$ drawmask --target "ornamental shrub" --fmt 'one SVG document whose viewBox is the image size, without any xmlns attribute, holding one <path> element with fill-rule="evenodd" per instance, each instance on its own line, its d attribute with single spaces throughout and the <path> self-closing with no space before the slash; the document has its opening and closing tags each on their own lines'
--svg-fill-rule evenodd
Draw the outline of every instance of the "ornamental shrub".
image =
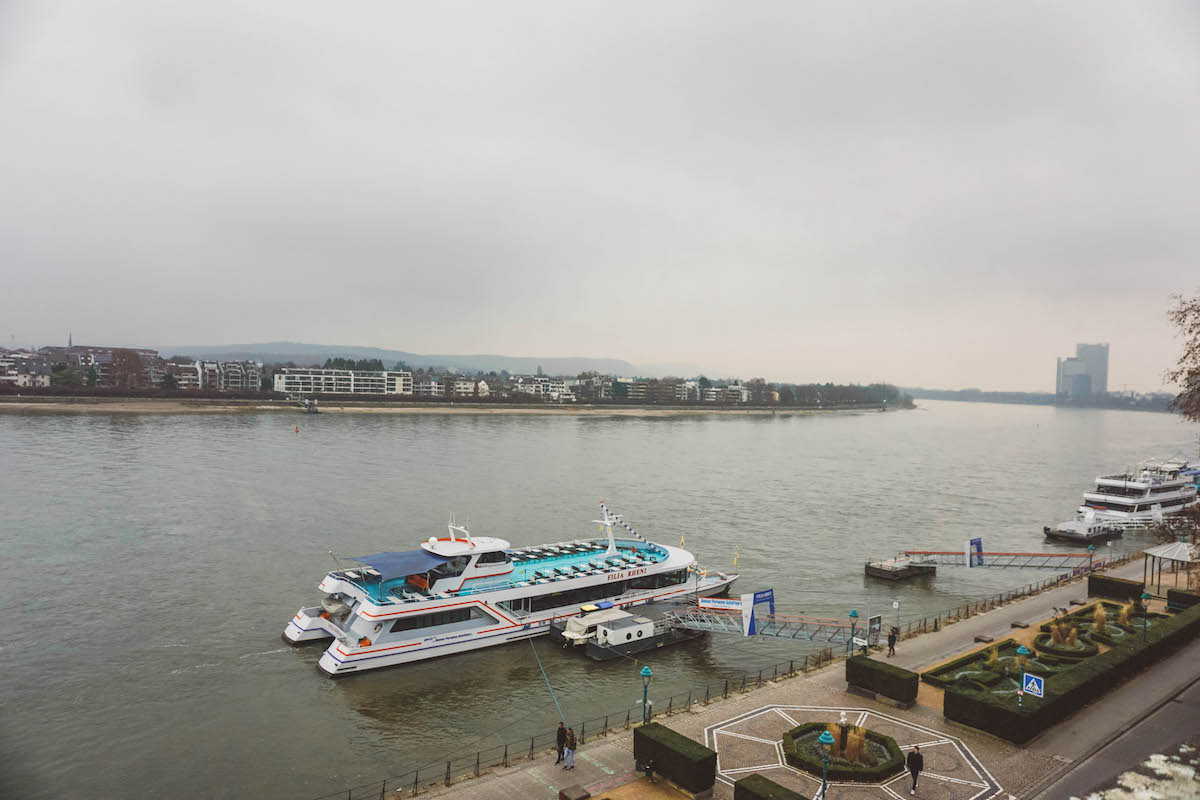
<svg viewBox="0 0 1200 800">
<path fill-rule="evenodd" d="M 715 782 L 716 766 L 716 752 L 658 723 L 651 723 L 634 729 L 634 757 L 637 764 L 643 764 L 653 760 L 655 771 L 689 792 L 698 793 L 712 788 Z"/>
<path fill-rule="evenodd" d="M 917 673 L 880 661 L 859 655 L 846 660 L 846 680 L 848 684 L 871 691 L 902 703 L 912 703 L 916 700 L 920 677 Z"/>
<path fill-rule="evenodd" d="M 850 763 L 840 760 L 831 760 L 827 772 L 829 780 L 843 780 L 863 782 L 877 782 L 898 774 L 904 770 L 904 755 L 892 738 L 877 732 L 863 729 L 864 745 L 867 741 L 876 743 L 886 749 L 887 757 L 882 761 L 873 765 Z M 783 734 L 782 745 L 785 758 L 789 765 L 818 777 L 822 771 L 821 757 L 807 747 L 805 740 L 825 729 L 825 723 L 806 723 Z"/>
<path fill-rule="evenodd" d="M 734 800 L 808 800 L 803 795 L 780 785 L 756 773 L 740 779 L 734 783 Z"/>
</svg>

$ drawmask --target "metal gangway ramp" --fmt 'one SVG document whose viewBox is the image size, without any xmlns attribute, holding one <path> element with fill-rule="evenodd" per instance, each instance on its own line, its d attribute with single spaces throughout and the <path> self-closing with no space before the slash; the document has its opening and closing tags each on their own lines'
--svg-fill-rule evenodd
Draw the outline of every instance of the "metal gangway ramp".
<svg viewBox="0 0 1200 800">
<path fill-rule="evenodd" d="M 770 636 L 795 640 L 828 643 L 848 643 L 851 639 L 852 625 L 847 621 L 777 614 L 756 614 L 754 635 Z M 742 615 L 738 612 L 701 609 L 694 605 L 681 610 L 664 612 L 662 619 L 671 627 L 695 631 L 744 634 Z M 878 643 L 879 629 L 868 631 L 868 625 L 860 624 L 853 627 L 853 636 L 865 638 L 874 646 Z"/>
<path fill-rule="evenodd" d="M 1036 568 L 1071 569 L 1088 566 L 1093 556 L 1087 553 L 1010 553 L 994 552 L 972 553 L 970 563 L 965 552 L 961 551 L 904 551 L 903 556 L 915 565 L 928 564 L 946 566 Z"/>
</svg>

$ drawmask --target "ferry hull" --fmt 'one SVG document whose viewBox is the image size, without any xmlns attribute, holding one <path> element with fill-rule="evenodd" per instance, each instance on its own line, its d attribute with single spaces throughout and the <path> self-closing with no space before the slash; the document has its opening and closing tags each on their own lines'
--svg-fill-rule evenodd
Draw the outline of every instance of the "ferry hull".
<svg viewBox="0 0 1200 800">
<path fill-rule="evenodd" d="M 282 637 L 283 641 L 294 646 L 326 639 L 333 638 L 335 633 L 331 625 L 319 615 L 323 609 L 318 607 L 301 608 L 285 628 Z"/>
<path fill-rule="evenodd" d="M 503 631 L 495 631 L 468 636 L 452 633 L 399 645 L 391 645 L 384 647 L 354 647 L 335 640 L 320 658 L 316 668 L 327 677 L 338 678 L 382 668 L 400 666 L 433 658 L 457 654 L 492 646 L 522 641 L 549 634 L 551 621 L 577 615 L 577 610 L 555 616 L 542 617 Z M 613 600 L 618 607 L 628 608 L 649 603 L 683 599 L 689 597 L 711 597 L 727 592 L 738 576 L 732 575 L 724 579 L 707 582 L 698 589 L 683 584 L 677 590 L 622 602 Z"/>
<path fill-rule="evenodd" d="M 1044 527 L 1044 535 L 1046 539 L 1078 544 L 1086 544 L 1105 541 L 1122 537 L 1124 530 L 1118 527 L 1112 528 L 1105 532 L 1092 535 L 1084 534 Z"/>
</svg>

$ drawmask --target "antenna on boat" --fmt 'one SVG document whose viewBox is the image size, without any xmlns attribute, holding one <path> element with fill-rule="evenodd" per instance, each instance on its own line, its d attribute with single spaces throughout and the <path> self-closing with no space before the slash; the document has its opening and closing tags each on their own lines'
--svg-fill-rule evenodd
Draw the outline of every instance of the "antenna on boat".
<svg viewBox="0 0 1200 800">
<path fill-rule="evenodd" d="M 450 535 L 451 541 L 457 541 L 456 532 L 463 534 L 466 542 L 471 546 L 475 544 L 466 526 L 456 525 L 454 516 L 452 513 L 448 526 L 448 530 Z"/>
<path fill-rule="evenodd" d="M 340 571 L 342 568 L 342 566 L 336 557 L 333 551 L 329 550 L 328 552 L 331 557 L 334 561 Z"/>
<path fill-rule="evenodd" d="M 613 534 L 612 527 L 612 522 L 620 522 L 620 516 L 611 514 L 602 500 L 601 507 L 604 519 L 600 520 L 594 520 L 595 523 L 600 524 L 607 535 L 608 541 L 608 549 L 605 554 L 606 556 L 618 554 Z"/>
</svg>

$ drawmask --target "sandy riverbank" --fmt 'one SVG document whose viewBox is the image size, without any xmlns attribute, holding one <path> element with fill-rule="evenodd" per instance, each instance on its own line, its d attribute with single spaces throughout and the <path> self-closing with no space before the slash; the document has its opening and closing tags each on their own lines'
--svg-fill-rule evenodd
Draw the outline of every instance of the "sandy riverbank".
<svg viewBox="0 0 1200 800">
<path fill-rule="evenodd" d="M 357 404 L 329 402 L 320 406 L 321 413 L 462 415 L 638 416 L 647 417 L 714 415 L 757 416 L 803 416 L 819 414 L 850 414 L 879 413 L 877 409 L 706 408 L 625 406 L 470 404 L 390 404 L 368 403 Z M 304 412 L 292 404 L 267 401 L 254 401 L 160 398 L 89 398 L 0 398 L 0 413 L 47 414 L 51 413 L 86 414 L 217 414 L 265 412 L 300 414 Z"/>
</svg>

